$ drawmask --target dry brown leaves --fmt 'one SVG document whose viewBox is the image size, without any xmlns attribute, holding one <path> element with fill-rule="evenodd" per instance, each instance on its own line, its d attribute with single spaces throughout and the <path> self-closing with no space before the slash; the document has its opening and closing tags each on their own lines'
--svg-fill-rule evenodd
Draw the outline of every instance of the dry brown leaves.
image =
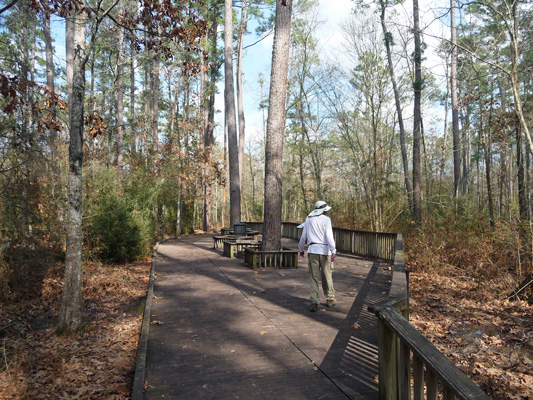
<svg viewBox="0 0 533 400">
<path fill-rule="evenodd" d="M 509 301 L 506 297 L 514 288 L 508 280 L 503 279 L 489 282 L 476 280 L 468 276 L 458 276 L 454 272 L 448 276 L 425 273 L 410 273 L 411 302 L 411 323 L 441 351 L 478 384 L 491 397 L 501 399 L 533 399 L 533 306 L 522 300 Z"/>
<path fill-rule="evenodd" d="M 54 327 L 57 321 L 62 290 L 61 269 L 47 273 L 43 280 L 33 283 L 41 285 L 40 296 L 14 301 L 7 305 L 0 305 L 0 399 L 92 399 L 96 398 L 115 399 L 125 399 L 130 398 L 137 346 L 149 277 L 150 260 L 138 263 L 114 266 L 94 265 L 84 266 L 83 279 L 84 319 L 86 323 L 84 329 L 79 333 L 67 336 L 55 336 Z"/>
</svg>

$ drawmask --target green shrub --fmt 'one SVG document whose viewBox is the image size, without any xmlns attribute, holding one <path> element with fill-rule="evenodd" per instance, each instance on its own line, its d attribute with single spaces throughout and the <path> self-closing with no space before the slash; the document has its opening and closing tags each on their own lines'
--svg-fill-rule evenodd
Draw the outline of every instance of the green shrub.
<svg viewBox="0 0 533 400">
<path fill-rule="evenodd" d="M 88 246 L 86 254 L 94 255 L 103 261 L 125 262 L 134 260 L 145 254 L 150 241 L 150 236 L 147 222 L 142 218 L 142 213 L 136 212 L 131 205 L 128 196 L 121 192 L 114 176 L 108 173 L 103 173 L 92 179 L 93 191 L 90 196 L 90 201 L 86 201 L 86 213 L 87 217 L 84 222 L 85 242 Z M 94 186 L 99 187 L 96 191 Z"/>
</svg>

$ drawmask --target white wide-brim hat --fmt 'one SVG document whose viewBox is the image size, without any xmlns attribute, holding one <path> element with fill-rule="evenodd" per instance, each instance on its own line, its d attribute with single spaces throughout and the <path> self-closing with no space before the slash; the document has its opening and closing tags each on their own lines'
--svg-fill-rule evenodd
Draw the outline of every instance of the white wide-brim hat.
<svg viewBox="0 0 533 400">
<path fill-rule="evenodd" d="M 328 211 L 331 210 L 331 207 L 327 205 L 328 204 L 324 201 L 317 201 L 315 204 L 315 208 L 309 215 L 309 217 L 317 216 L 323 214 L 323 213 Z"/>
</svg>

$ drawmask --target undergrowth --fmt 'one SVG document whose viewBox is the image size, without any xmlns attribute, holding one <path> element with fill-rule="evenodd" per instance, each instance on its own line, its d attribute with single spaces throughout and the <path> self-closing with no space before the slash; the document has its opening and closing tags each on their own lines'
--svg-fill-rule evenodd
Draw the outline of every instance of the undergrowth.
<svg viewBox="0 0 533 400">
<path fill-rule="evenodd" d="M 503 222 L 496 222 L 493 228 L 487 219 L 481 216 L 459 216 L 453 217 L 432 218 L 423 221 L 418 225 L 410 225 L 404 231 L 404 240 L 408 267 L 417 272 L 436 273 L 442 275 L 465 275 L 485 283 L 493 281 L 501 282 L 506 280 L 511 291 L 532 271 L 531 237 L 531 231 L 526 228 L 515 223 Z M 532 300 L 531 289 L 522 294 Z"/>
</svg>

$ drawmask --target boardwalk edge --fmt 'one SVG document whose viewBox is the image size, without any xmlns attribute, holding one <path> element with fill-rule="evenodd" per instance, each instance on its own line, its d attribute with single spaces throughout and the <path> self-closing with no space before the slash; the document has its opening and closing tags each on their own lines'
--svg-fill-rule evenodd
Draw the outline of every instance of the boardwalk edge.
<svg viewBox="0 0 533 400">
<path fill-rule="evenodd" d="M 155 247 L 151 267 L 150 276 L 143 318 L 137 352 L 135 373 L 133 383 L 131 400 L 142 400 L 143 398 L 145 377 L 146 373 L 146 359 L 151 312 L 154 284 L 155 270 L 159 245 L 164 242 L 158 242 Z"/>
</svg>

